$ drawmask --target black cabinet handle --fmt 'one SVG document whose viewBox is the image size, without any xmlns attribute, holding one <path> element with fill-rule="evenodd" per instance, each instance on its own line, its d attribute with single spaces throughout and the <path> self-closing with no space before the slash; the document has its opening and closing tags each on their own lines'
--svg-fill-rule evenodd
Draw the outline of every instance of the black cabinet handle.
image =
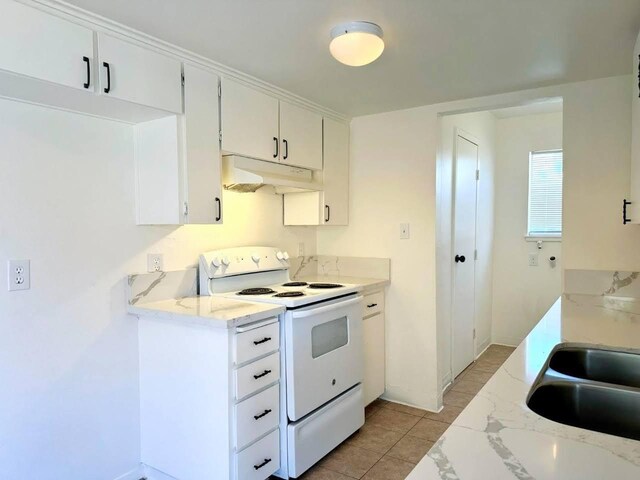
<svg viewBox="0 0 640 480">
<path fill-rule="evenodd" d="M 330 218 L 330 207 L 329 205 L 325 205 L 325 222 L 329 222 Z"/>
<path fill-rule="evenodd" d="M 464 263 L 466 259 L 467 258 L 463 255 L 456 255 L 454 260 L 455 260 L 456 263 Z"/>
<path fill-rule="evenodd" d="M 625 225 L 631 221 L 629 220 L 631 219 L 627 218 L 627 206 L 632 204 L 632 202 L 628 201 L 625 198 L 623 201 L 623 225 Z"/>
<path fill-rule="evenodd" d="M 252 342 L 255 344 L 253 345 L 259 345 L 269 341 L 273 338 L 269 337 L 266 337 L 261 340 Z"/>
<path fill-rule="evenodd" d="M 215 201 L 217 205 L 217 214 L 215 220 L 220 222 L 222 214 L 221 205 L 221 200 L 219 197 L 215 197 Z"/>
<path fill-rule="evenodd" d="M 258 415 L 254 415 L 254 419 L 257 420 L 258 420 L 263 417 L 270 413 L 271 413 L 272 410 L 270 409 L 266 409 L 264 412 Z"/>
<path fill-rule="evenodd" d="M 372 303 L 374 304 L 369 304 L 368 303 L 367 308 L 372 308 L 377 306 L 378 304 L 376 303 Z"/>
<path fill-rule="evenodd" d="M 264 372 L 260 374 L 252 376 L 256 379 L 256 380 L 265 376 L 271 373 L 273 371 L 269 370 L 264 370 Z"/>
<path fill-rule="evenodd" d="M 108 62 L 103 62 L 103 66 L 106 68 L 107 78 L 107 85 L 105 89 L 104 87 L 104 93 L 109 93 L 111 89 L 110 74 L 110 66 Z"/>
<path fill-rule="evenodd" d="M 285 161 L 288 157 L 288 141 L 285 139 L 283 139 L 284 149 L 284 154 L 283 159 L 285 159 Z"/>
<path fill-rule="evenodd" d="M 273 137 L 273 139 L 275 143 L 275 152 L 273 156 L 273 158 L 277 158 L 279 154 L 279 140 L 277 137 Z"/>
<path fill-rule="evenodd" d="M 271 459 L 269 457 L 268 459 L 264 459 L 264 461 L 260 464 L 258 465 L 254 465 L 254 469 L 257 470 L 258 470 L 266 465 L 271 462 Z"/>
<path fill-rule="evenodd" d="M 83 56 L 83 61 L 86 62 L 86 81 L 83 85 L 85 89 L 88 89 L 90 85 L 90 60 L 87 56 Z"/>
</svg>

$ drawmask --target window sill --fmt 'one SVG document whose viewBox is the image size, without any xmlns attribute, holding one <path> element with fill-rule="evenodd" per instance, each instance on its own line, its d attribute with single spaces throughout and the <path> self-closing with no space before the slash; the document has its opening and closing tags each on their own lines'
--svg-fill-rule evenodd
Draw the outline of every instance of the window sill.
<svg viewBox="0 0 640 480">
<path fill-rule="evenodd" d="M 525 235 L 525 241 L 530 242 L 536 242 L 540 241 L 545 242 L 561 242 L 562 240 L 562 236 L 560 235 L 535 235 L 533 236 Z"/>
</svg>

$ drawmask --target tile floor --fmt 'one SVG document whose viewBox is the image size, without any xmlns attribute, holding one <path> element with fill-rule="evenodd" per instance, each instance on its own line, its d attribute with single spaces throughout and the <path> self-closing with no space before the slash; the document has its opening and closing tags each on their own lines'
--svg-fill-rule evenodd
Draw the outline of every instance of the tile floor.
<svg viewBox="0 0 640 480">
<path fill-rule="evenodd" d="M 471 365 L 457 378 L 444 395 L 444 409 L 437 414 L 379 399 L 367 407 L 365 425 L 357 432 L 330 453 L 299 479 L 308 480 L 403 480 L 465 407 L 513 351 L 512 347 L 492 345 Z"/>
</svg>

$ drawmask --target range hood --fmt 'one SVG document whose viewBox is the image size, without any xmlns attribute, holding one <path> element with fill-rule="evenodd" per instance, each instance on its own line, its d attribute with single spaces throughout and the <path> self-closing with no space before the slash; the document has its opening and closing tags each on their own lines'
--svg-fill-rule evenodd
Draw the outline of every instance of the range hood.
<svg viewBox="0 0 640 480">
<path fill-rule="evenodd" d="M 277 193 L 305 192 L 322 190 L 322 185 L 314 179 L 313 171 L 297 167 L 289 166 L 250 158 L 237 155 L 224 155 L 223 160 L 223 185 L 226 190 L 238 192 L 253 192 L 266 185 L 274 186 Z"/>
</svg>

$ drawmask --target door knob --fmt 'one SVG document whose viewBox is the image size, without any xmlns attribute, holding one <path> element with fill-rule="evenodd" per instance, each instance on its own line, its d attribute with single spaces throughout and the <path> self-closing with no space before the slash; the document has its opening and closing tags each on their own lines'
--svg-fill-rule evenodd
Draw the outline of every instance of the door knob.
<svg viewBox="0 0 640 480">
<path fill-rule="evenodd" d="M 456 263 L 464 263 L 466 259 L 464 255 L 456 255 L 454 260 L 455 260 Z"/>
</svg>

